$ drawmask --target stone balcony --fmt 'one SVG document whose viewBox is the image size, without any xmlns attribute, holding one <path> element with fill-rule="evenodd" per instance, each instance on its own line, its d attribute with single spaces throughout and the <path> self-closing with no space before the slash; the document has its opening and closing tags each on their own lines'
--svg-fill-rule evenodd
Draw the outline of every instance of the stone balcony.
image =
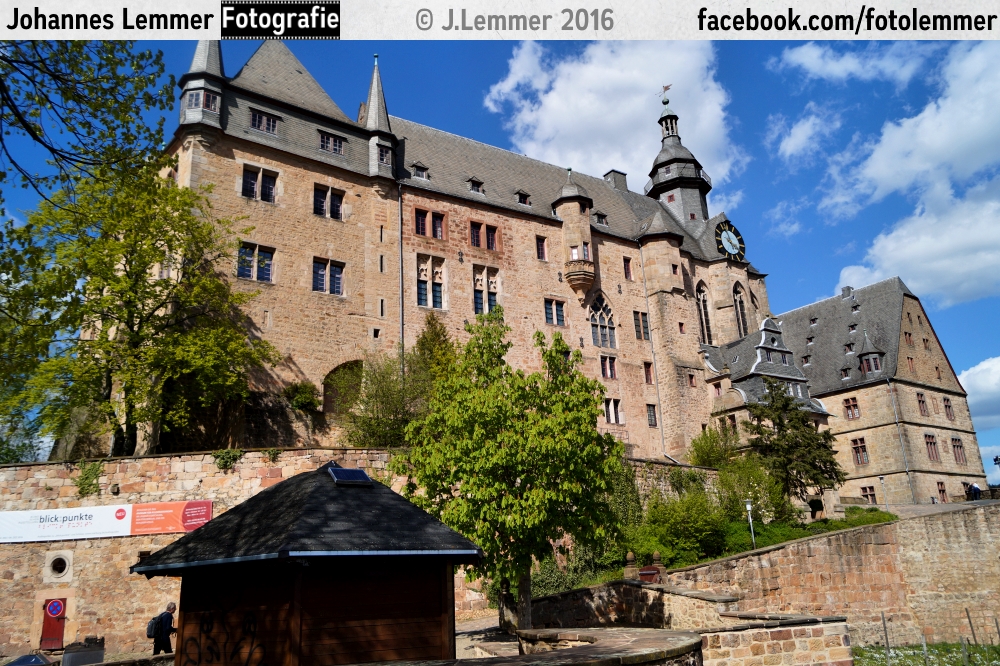
<svg viewBox="0 0 1000 666">
<path fill-rule="evenodd" d="M 587 260 L 571 260 L 565 263 L 564 276 L 567 282 L 577 295 L 581 303 L 584 301 L 587 293 L 593 284 L 595 279 L 595 266 L 593 261 Z"/>
</svg>

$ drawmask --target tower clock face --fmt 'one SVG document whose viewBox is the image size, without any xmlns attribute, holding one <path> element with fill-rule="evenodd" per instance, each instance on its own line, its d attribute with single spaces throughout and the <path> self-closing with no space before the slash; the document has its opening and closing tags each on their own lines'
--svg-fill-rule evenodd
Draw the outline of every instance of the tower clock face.
<svg viewBox="0 0 1000 666">
<path fill-rule="evenodd" d="M 739 261 L 743 261 L 745 257 L 745 244 L 742 237 L 736 228 L 729 221 L 723 221 L 717 225 L 715 233 L 718 251 L 731 259 Z"/>
</svg>

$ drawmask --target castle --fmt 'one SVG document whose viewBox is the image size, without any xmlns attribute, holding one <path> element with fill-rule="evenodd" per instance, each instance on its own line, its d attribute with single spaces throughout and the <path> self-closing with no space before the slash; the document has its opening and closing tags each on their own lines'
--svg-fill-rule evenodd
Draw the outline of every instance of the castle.
<svg viewBox="0 0 1000 666">
<path fill-rule="evenodd" d="M 276 346 L 285 360 L 271 373 L 274 387 L 307 380 L 321 387 L 329 374 L 360 360 L 367 351 L 414 344 L 428 312 L 434 312 L 454 336 L 462 340 L 465 321 L 502 304 L 513 344 L 508 361 L 529 371 L 541 367 L 531 334 L 558 332 L 584 355 L 583 372 L 602 380 L 608 392 L 600 428 L 621 438 L 634 458 L 685 460 L 688 443 L 716 418 L 743 419 L 747 402 L 760 397 L 765 375 L 781 380 L 820 427 L 834 430 L 840 462 L 850 478 L 840 495 L 878 504 L 948 501 L 975 481 L 985 488 L 985 474 L 964 392 L 919 300 L 896 278 L 782 314 L 771 313 L 764 274 L 750 263 L 743 237 L 724 213 L 709 217 L 707 199 L 713 183 L 695 156 L 681 142 L 677 116 L 663 99 L 662 140 L 641 193 L 629 189 L 625 173 L 612 169 L 598 179 L 389 115 L 376 61 L 368 95 L 355 120 L 346 115 L 281 41 L 266 41 L 235 76 L 226 76 L 219 42 L 199 42 L 190 70 L 181 77 L 180 124 L 167 149 L 179 159 L 174 177 L 181 186 L 216 185 L 211 197 L 215 215 L 244 219 L 254 228 L 242 241 L 232 274 L 238 288 L 260 292 L 247 310 L 260 334 Z"/>
</svg>

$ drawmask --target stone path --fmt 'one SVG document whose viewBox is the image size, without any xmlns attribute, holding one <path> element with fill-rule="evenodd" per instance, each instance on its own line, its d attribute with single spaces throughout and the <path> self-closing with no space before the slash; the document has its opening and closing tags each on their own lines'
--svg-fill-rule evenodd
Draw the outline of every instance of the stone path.
<svg viewBox="0 0 1000 666">
<path fill-rule="evenodd" d="M 973 502 L 965 502 L 941 504 L 894 505 L 890 504 L 889 507 L 890 512 L 902 518 L 911 518 L 967 509 L 977 506 L 986 506 L 1000 504 L 1000 500 L 980 500 Z M 879 506 L 884 509 L 884 504 Z"/>
<path fill-rule="evenodd" d="M 456 655 L 459 660 L 499 656 L 506 657 L 519 655 L 518 643 L 516 637 L 501 632 L 499 628 L 498 612 L 494 610 L 489 616 L 462 622 L 456 622 Z"/>
</svg>

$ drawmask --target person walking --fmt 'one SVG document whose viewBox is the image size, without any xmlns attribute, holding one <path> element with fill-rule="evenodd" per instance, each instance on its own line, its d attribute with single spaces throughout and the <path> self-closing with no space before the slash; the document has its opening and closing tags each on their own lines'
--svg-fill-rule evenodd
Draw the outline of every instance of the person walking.
<svg viewBox="0 0 1000 666">
<path fill-rule="evenodd" d="M 975 501 L 980 500 L 982 491 L 978 484 L 974 482 L 971 487 L 972 500 Z"/>
<path fill-rule="evenodd" d="M 157 655 L 161 652 L 168 654 L 173 653 L 170 636 L 177 632 L 173 625 L 173 614 L 176 610 L 176 603 L 170 602 L 166 605 L 166 610 L 158 616 L 158 623 L 156 635 L 154 636 L 153 655 Z"/>
</svg>

